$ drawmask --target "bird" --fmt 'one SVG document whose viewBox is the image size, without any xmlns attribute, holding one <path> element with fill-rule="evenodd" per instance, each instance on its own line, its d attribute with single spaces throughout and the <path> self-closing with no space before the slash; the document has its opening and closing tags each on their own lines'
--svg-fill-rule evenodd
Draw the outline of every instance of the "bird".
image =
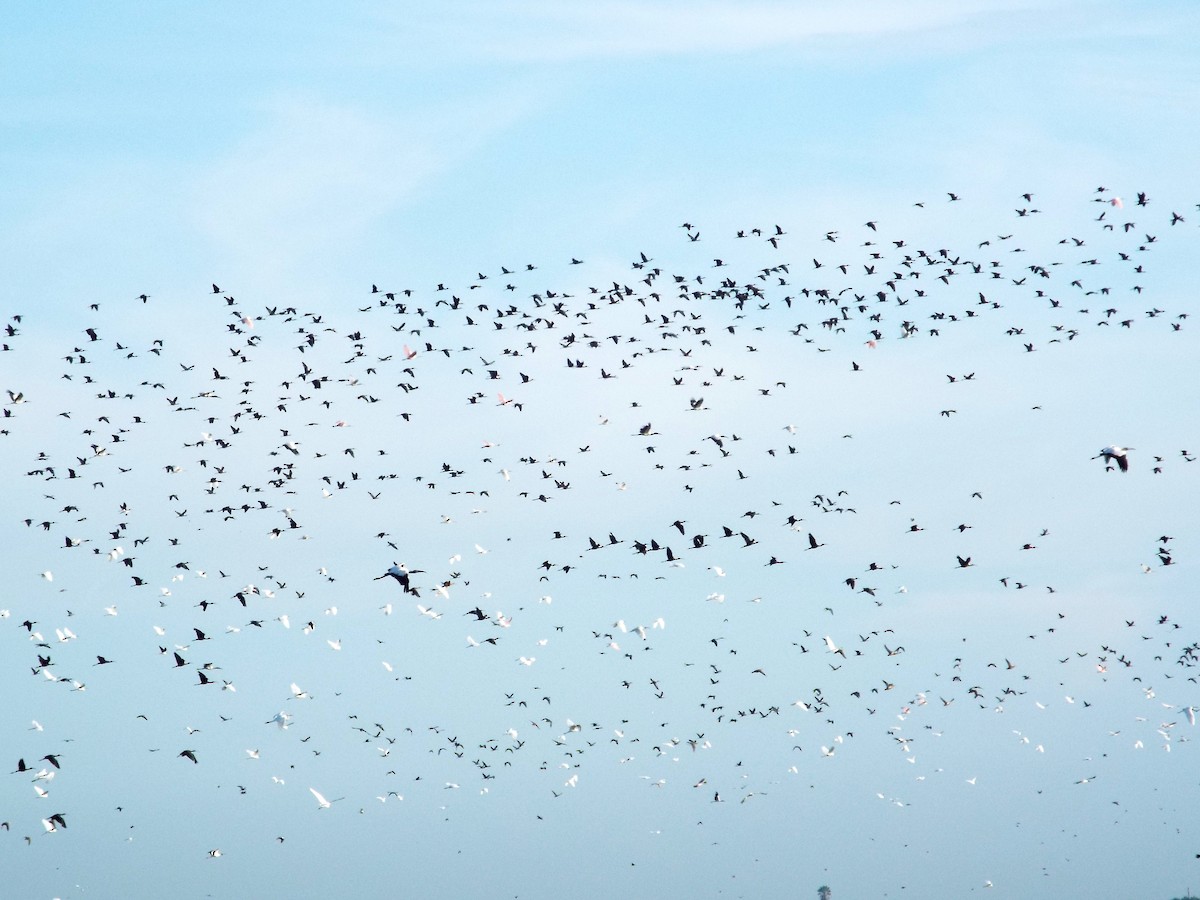
<svg viewBox="0 0 1200 900">
<path fill-rule="evenodd" d="M 390 577 L 395 579 L 406 593 L 415 593 L 410 581 L 410 575 L 422 571 L 420 570 L 410 570 L 401 564 L 393 563 L 384 574 L 378 576 L 373 580 L 379 580 Z"/>
<path fill-rule="evenodd" d="M 310 787 L 309 789 L 321 809 L 327 809 L 331 807 L 332 803 L 337 802 L 345 798 L 336 798 L 333 800 L 328 800 L 319 792 L 314 788 Z"/>
<path fill-rule="evenodd" d="M 1110 445 L 1101 449 L 1097 455 L 1092 459 L 1104 459 L 1107 468 L 1114 462 L 1121 472 L 1128 472 L 1129 468 L 1129 463 L 1128 454 L 1132 447 L 1123 447 L 1115 445 Z"/>
</svg>

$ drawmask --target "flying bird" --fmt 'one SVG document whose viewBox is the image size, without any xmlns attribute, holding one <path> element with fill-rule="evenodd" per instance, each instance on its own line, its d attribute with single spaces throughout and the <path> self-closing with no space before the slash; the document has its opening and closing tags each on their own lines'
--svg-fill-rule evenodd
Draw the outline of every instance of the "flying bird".
<svg viewBox="0 0 1200 900">
<path fill-rule="evenodd" d="M 315 789 L 310 787 L 309 789 L 321 809 L 327 809 L 331 807 L 332 803 L 337 802 L 345 798 L 336 798 L 333 800 L 328 800 L 319 792 Z"/>
<path fill-rule="evenodd" d="M 1094 459 L 1104 459 L 1106 467 L 1110 467 L 1114 462 L 1121 472 L 1128 472 L 1129 467 L 1128 452 L 1135 448 L 1113 445 L 1102 448 Z"/>
</svg>

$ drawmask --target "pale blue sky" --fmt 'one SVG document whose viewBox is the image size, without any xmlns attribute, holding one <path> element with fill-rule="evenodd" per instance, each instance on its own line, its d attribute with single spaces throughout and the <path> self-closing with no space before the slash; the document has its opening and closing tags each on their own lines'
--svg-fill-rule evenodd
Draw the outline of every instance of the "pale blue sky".
<svg viewBox="0 0 1200 900">
<path fill-rule="evenodd" d="M 1195 275 L 1200 14 L 1188 3 L 456 3 L 440 6 L 204 3 L 185 8 L 68 4 L 4 14 L 0 36 L 0 247 L 8 352 L 1 354 L 10 583 L 0 600 L 5 764 L 62 756 L 52 780 L 17 772 L 0 781 L 0 844 L 16 897 L 57 897 L 557 897 L 564 891 L 674 897 L 838 896 L 1177 896 L 1199 878 L 1193 726 L 1200 690 L 1176 658 L 1200 637 L 1190 615 L 1198 497 L 1195 359 Z M 713 292 L 725 277 L 762 287 L 764 297 L 678 299 L 678 285 Z M 395 560 L 422 569 L 419 601 L 374 578 Z M 1109 443 L 1132 445 L 1130 473 L 1107 473 L 1093 455 Z M 631 550 L 651 538 L 674 548 L 684 566 Z M 374 283 L 407 307 L 380 306 Z M 839 296 L 823 306 L 805 288 Z"/>
</svg>

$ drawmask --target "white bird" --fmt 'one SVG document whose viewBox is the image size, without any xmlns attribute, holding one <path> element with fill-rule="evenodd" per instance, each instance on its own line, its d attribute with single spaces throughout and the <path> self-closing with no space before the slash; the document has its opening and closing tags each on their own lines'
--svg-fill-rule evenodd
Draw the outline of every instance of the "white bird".
<svg viewBox="0 0 1200 900">
<path fill-rule="evenodd" d="M 291 691 L 294 699 L 311 699 L 311 696 L 300 688 L 297 683 L 293 682 L 290 686 Z"/>
<path fill-rule="evenodd" d="M 332 801 L 328 800 L 319 792 L 315 789 L 310 787 L 309 790 L 317 801 L 320 808 L 327 809 L 331 807 L 332 803 L 345 798 L 336 798 Z"/>
<path fill-rule="evenodd" d="M 1128 453 L 1135 448 L 1129 447 L 1122 447 L 1115 445 L 1111 445 L 1101 449 L 1095 458 L 1103 458 L 1107 466 L 1114 462 L 1122 472 L 1127 472 L 1129 466 Z"/>
</svg>

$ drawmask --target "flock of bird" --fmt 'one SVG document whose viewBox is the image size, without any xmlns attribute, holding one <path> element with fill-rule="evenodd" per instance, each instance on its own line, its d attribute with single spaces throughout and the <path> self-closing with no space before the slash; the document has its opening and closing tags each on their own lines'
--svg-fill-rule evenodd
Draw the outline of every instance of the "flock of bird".
<svg viewBox="0 0 1200 900">
<path fill-rule="evenodd" d="M 911 243 L 879 220 L 809 235 L 775 223 L 718 231 L 690 223 L 618 272 L 594 271 L 585 257 L 505 264 L 428 286 L 364 281 L 359 297 L 319 311 L 250 297 L 222 281 L 174 300 L 133 289 L 126 298 L 88 298 L 71 320 L 46 321 L 36 309 L 10 311 L 0 361 L 8 383 L 0 440 L 10 480 L 3 527 L 10 553 L 0 632 L 6 693 L 37 718 L 5 739 L 12 768 L 0 796 L 0 845 L 54 841 L 121 823 L 123 841 L 161 824 L 121 779 L 83 791 L 72 770 L 104 768 L 104 748 L 118 741 L 147 778 L 207 791 L 216 807 L 260 803 L 256 854 L 284 844 L 303 815 L 340 816 L 475 802 L 520 787 L 519 810 L 538 821 L 595 783 L 614 795 L 656 787 L 700 818 L 836 775 L 845 757 L 882 760 L 867 794 L 897 809 L 920 804 L 922 784 L 950 777 L 966 791 L 988 777 L 937 748 L 964 733 L 995 728 L 996 713 L 1069 717 L 1082 736 L 1020 733 L 993 754 L 1000 769 L 1023 751 L 1070 760 L 1076 778 L 1047 767 L 1035 790 L 1092 784 L 1091 734 L 1105 734 L 1122 756 L 1186 747 L 1199 703 L 1200 636 L 1178 601 L 1190 550 L 1183 501 L 1195 488 L 1194 453 L 1096 422 L 1083 451 L 1058 455 L 1054 477 L 1123 499 L 1168 481 L 1180 507 L 1163 509 L 1126 557 L 1065 549 L 1058 534 L 1081 528 L 1069 503 L 1043 504 L 1015 532 L 1022 454 L 963 459 L 954 448 L 993 439 L 987 422 L 999 385 L 1049 376 L 1020 374 L 1034 359 L 1100 352 L 1189 353 L 1189 307 L 1156 287 L 1155 253 L 1190 234 L 1187 214 L 1101 189 L 1064 214 L 1073 230 L 1047 237 L 1032 192 L 1019 197 L 998 233 Z M 1089 598 L 1100 577 L 1154 579 L 1161 611 L 1128 613 Z M 241 851 L 219 833 L 198 834 L 195 852 L 223 863 Z M 1053 432 L 1053 411 L 1015 411 L 1032 443 Z M 1105 390 L 1081 367 L 1071 389 Z M 105 812 L 73 806 L 99 789 Z"/>
</svg>

